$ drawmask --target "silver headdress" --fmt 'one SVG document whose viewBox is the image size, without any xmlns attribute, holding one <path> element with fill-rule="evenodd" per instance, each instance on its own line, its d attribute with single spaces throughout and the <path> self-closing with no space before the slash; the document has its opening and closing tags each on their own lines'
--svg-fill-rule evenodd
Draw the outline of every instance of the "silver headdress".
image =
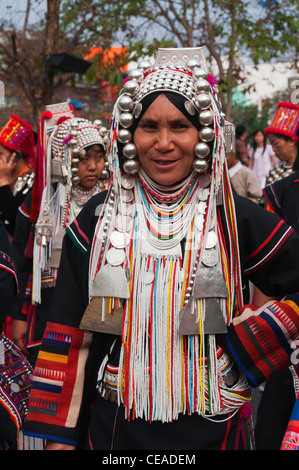
<svg viewBox="0 0 299 470">
<path fill-rule="evenodd" d="M 106 162 L 100 180 L 90 189 L 81 188 L 79 184 L 78 167 L 80 160 L 86 153 L 86 148 L 93 145 L 99 145 L 106 152 L 107 130 L 100 120 L 92 122 L 85 119 L 62 114 L 57 122 L 48 122 L 44 134 L 44 159 L 43 163 L 45 178 L 43 182 L 43 189 L 39 216 L 35 226 L 34 259 L 33 300 L 39 303 L 43 272 L 46 273 L 44 285 L 49 286 L 54 285 L 59 263 L 63 236 L 66 226 L 70 224 L 90 197 L 105 189 L 105 182 L 109 177 L 108 162 Z"/>
<path fill-rule="evenodd" d="M 124 159 L 123 170 L 130 175 L 137 173 L 139 169 L 136 146 L 132 142 L 132 135 L 131 128 L 135 119 L 139 117 L 142 111 L 142 99 L 151 93 L 158 91 L 171 91 L 179 94 L 185 98 L 185 107 L 190 116 L 198 115 L 198 120 L 201 127 L 199 134 L 199 141 L 194 150 L 195 158 L 193 166 L 195 171 L 204 174 L 209 170 L 211 155 L 217 139 L 225 138 L 223 145 L 231 150 L 234 146 L 234 127 L 232 123 L 224 129 L 225 120 L 221 108 L 217 84 L 213 76 L 207 72 L 207 66 L 202 48 L 186 48 L 182 49 L 159 49 L 154 67 L 148 60 L 141 60 L 136 69 L 130 71 L 114 109 L 112 125 L 110 132 L 110 162 L 115 169 L 116 145 L 112 145 L 116 135 L 117 140 L 122 146 L 122 152 Z"/>
</svg>

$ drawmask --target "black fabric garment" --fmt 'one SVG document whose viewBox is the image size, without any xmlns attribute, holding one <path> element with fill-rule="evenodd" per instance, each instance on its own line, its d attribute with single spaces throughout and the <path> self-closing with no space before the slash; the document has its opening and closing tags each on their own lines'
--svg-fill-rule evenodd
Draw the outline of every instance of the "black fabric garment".
<svg viewBox="0 0 299 470">
<path fill-rule="evenodd" d="M 6 265 L 9 269 L 13 269 L 13 266 L 7 257 L 7 256 L 12 259 L 12 253 L 5 227 L 0 220 L 0 324 L 2 324 L 6 316 L 9 312 L 15 300 L 17 292 L 17 288 L 16 279 L 13 274 L 4 268 Z M 4 265 L 1 267 L 2 263 Z"/>
<path fill-rule="evenodd" d="M 257 450 L 279 450 L 296 400 L 293 378 L 290 370 L 287 370 L 277 376 L 272 378 L 266 383 L 258 409 L 255 433 L 255 439 Z M 299 170 L 293 174 L 264 188 L 263 192 L 272 209 L 299 233 Z"/>
<path fill-rule="evenodd" d="M 88 303 L 88 287 L 89 255 L 93 233 L 97 220 L 98 208 L 104 201 L 106 193 L 102 193 L 93 197 L 86 205 L 77 218 L 77 222 L 84 237 L 80 237 L 80 232 L 75 233 L 80 238 L 78 246 L 68 235 L 64 238 L 61 262 L 57 282 L 54 292 L 49 321 L 78 328 L 83 314 Z M 88 433 L 90 410 L 93 419 L 93 402 L 97 395 L 95 387 L 97 372 L 103 358 L 108 352 L 115 336 L 96 333 L 94 338 L 86 366 L 86 372 L 81 412 L 75 429 L 53 427 L 49 424 L 38 424 L 39 433 L 50 436 L 63 442 L 71 440 L 78 441 L 78 448 L 83 448 Z M 270 259 L 257 270 L 253 270 L 248 276 L 244 275 L 243 279 L 244 285 L 247 277 L 268 295 L 277 295 L 281 296 L 298 291 L 299 281 L 299 258 L 293 256 L 299 245 L 299 237 L 294 231 L 280 249 L 277 255 Z M 241 269 L 243 273 L 250 267 L 250 260 L 247 256 L 257 251 L 263 256 L 264 242 L 273 231 L 279 220 L 276 215 L 268 212 L 249 200 L 235 196 L 235 200 L 238 225 Z M 36 432 L 35 422 L 27 422 L 25 428 L 29 432 Z M 159 437 L 162 447 L 166 448 L 166 436 L 163 432 Z M 143 434 L 143 440 L 147 442 L 151 448 L 150 435 Z M 215 433 L 221 429 L 214 423 Z M 142 432 L 146 434 L 146 429 L 152 429 L 145 426 Z M 123 430 L 119 428 L 119 433 L 122 434 Z M 222 433 L 220 440 L 225 438 Z M 283 271 L 285 276 L 280 276 Z M 213 427 L 209 422 L 208 427 Z"/>
<path fill-rule="evenodd" d="M 227 415 L 217 419 L 207 420 L 197 414 L 187 415 L 181 415 L 177 420 L 170 423 L 150 422 L 140 419 L 126 421 L 124 407 L 106 400 L 98 395 L 93 405 L 88 435 L 85 448 L 89 450 L 149 450 L 153 451 L 206 450 L 234 450 L 237 444 L 237 450 L 244 450 L 242 439 L 237 440 L 238 418 L 238 413 L 228 422 Z M 229 426 L 228 441 L 223 440 Z"/>
<path fill-rule="evenodd" d="M 15 196 L 13 194 L 9 185 L 5 185 L 0 188 L 0 218 L 4 224 L 9 234 L 13 236 L 15 228 L 16 219 L 18 208 L 22 203 L 27 195 L 22 191 L 17 192 Z"/>
</svg>

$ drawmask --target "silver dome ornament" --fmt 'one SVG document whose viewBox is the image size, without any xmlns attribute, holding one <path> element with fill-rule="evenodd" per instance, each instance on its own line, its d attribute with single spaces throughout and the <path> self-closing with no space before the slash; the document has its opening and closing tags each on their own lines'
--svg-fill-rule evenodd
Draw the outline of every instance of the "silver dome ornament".
<svg viewBox="0 0 299 470">
<path fill-rule="evenodd" d="M 133 122 L 133 117 L 131 113 L 121 113 L 119 117 L 119 122 L 122 127 L 127 128 L 132 126 Z"/>
<path fill-rule="evenodd" d="M 195 158 L 193 161 L 193 168 L 195 172 L 199 173 L 203 173 L 207 171 L 209 167 L 207 160 L 198 158 Z"/>
<path fill-rule="evenodd" d="M 77 176 L 78 174 L 78 168 L 74 167 L 72 167 L 72 174 L 73 176 Z"/>
<path fill-rule="evenodd" d="M 202 78 L 201 78 L 196 81 L 195 86 L 197 93 L 208 93 L 210 90 L 210 85 L 208 81 Z"/>
<path fill-rule="evenodd" d="M 209 142 L 213 140 L 215 135 L 214 129 L 213 129 L 209 127 L 203 127 L 199 132 L 199 138 L 204 142 Z"/>
<path fill-rule="evenodd" d="M 109 170 L 105 169 L 104 168 L 101 174 L 100 179 L 108 179 L 110 174 Z"/>
<path fill-rule="evenodd" d="M 70 136 L 75 137 L 78 135 L 78 130 L 76 129 L 71 129 L 70 134 Z"/>
<path fill-rule="evenodd" d="M 195 144 L 194 148 L 194 152 L 195 156 L 200 158 L 204 158 L 208 156 L 210 152 L 210 148 L 207 144 L 203 142 L 198 142 L 200 143 Z"/>
<path fill-rule="evenodd" d="M 195 79 L 199 79 L 201 78 L 206 80 L 208 76 L 208 72 L 203 68 L 201 67 L 194 67 L 192 71 L 192 75 Z"/>
<path fill-rule="evenodd" d="M 200 63 L 197 59 L 191 58 L 192 59 L 188 59 L 185 65 L 186 69 L 190 72 L 192 72 L 196 67 L 200 67 Z"/>
<path fill-rule="evenodd" d="M 104 126 L 103 126 L 99 129 L 99 133 L 101 137 L 105 137 L 107 135 L 108 131 L 108 129 Z"/>
<path fill-rule="evenodd" d="M 79 165 L 80 161 L 79 158 L 75 158 L 77 157 L 73 158 L 72 159 L 72 163 L 71 161 L 72 166 L 74 165 L 77 166 L 75 165 Z"/>
<path fill-rule="evenodd" d="M 126 158 L 131 159 L 136 157 L 137 155 L 137 149 L 134 143 L 127 143 L 123 148 L 123 154 Z"/>
<path fill-rule="evenodd" d="M 205 109 L 209 107 L 211 104 L 211 96 L 210 98 L 209 94 L 204 93 L 201 93 L 196 96 L 195 101 L 196 106 L 201 109 Z"/>
<path fill-rule="evenodd" d="M 132 111 L 134 106 L 134 103 L 131 97 L 125 94 L 123 96 L 122 94 L 118 100 L 118 106 L 121 111 L 128 112 Z"/>
<path fill-rule="evenodd" d="M 72 183 L 75 185 L 78 185 L 80 182 L 80 178 L 78 176 L 74 176 L 72 179 Z"/>
<path fill-rule="evenodd" d="M 72 150 L 72 155 L 74 156 L 78 156 L 80 151 L 78 147 L 74 147 Z"/>
<path fill-rule="evenodd" d="M 139 170 L 140 165 L 138 160 L 132 159 L 124 162 L 123 168 L 126 173 L 130 175 L 136 174 Z"/>
<path fill-rule="evenodd" d="M 79 156 L 82 158 L 84 158 L 86 155 L 86 150 L 85 149 L 81 149 L 79 152 Z"/>
<path fill-rule="evenodd" d="M 136 95 L 139 90 L 140 87 L 137 81 L 133 80 L 129 80 L 125 82 L 123 86 L 123 91 L 124 93 L 129 95 L 132 96 Z"/>
<path fill-rule="evenodd" d="M 131 132 L 127 129 L 120 129 L 117 134 L 117 139 L 120 143 L 125 144 L 131 141 L 132 140 L 132 136 Z"/>
<path fill-rule="evenodd" d="M 132 80 L 137 80 L 135 81 L 140 82 L 142 81 L 144 77 L 144 73 L 142 69 L 134 69 L 129 72 L 128 77 Z"/>
<path fill-rule="evenodd" d="M 102 125 L 102 121 L 100 119 L 96 119 L 93 123 L 94 126 L 100 128 Z"/>
<path fill-rule="evenodd" d="M 77 140 L 73 138 L 69 141 L 69 146 L 74 148 L 75 147 L 77 146 Z"/>
<path fill-rule="evenodd" d="M 214 120 L 212 111 L 208 110 L 204 110 L 200 112 L 199 117 L 199 121 L 201 125 L 206 126 L 207 126 L 213 123 L 213 119 Z"/>
<path fill-rule="evenodd" d="M 110 164 L 109 166 L 109 161 L 107 160 L 105 160 L 104 167 L 104 169 L 109 170 Z"/>
<path fill-rule="evenodd" d="M 73 129 L 74 129 L 78 128 L 79 124 L 78 120 L 74 118 L 74 119 L 71 120 L 70 124 Z"/>
<path fill-rule="evenodd" d="M 137 68 L 143 70 L 144 74 L 145 73 L 151 70 L 152 66 L 151 62 L 146 60 L 142 60 L 137 64 Z"/>
</svg>

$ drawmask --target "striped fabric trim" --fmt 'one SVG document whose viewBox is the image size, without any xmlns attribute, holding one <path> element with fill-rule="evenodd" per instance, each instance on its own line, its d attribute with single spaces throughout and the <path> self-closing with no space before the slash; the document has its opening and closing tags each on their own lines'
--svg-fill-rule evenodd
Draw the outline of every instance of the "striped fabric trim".
<svg viewBox="0 0 299 470">
<path fill-rule="evenodd" d="M 31 214 L 31 211 L 29 207 L 24 203 L 20 206 L 19 206 L 18 210 L 25 218 L 29 219 Z"/>
<path fill-rule="evenodd" d="M 265 306 L 258 308 L 248 305 L 244 307 L 239 317 L 233 321 L 233 325 L 229 327 L 227 338 L 227 343 L 232 354 L 240 367 L 247 377 L 251 385 L 255 387 L 266 380 L 290 366 L 290 358 L 293 352 L 291 345 L 292 341 L 298 338 L 299 324 L 299 295 L 293 295 L 284 302 L 269 302 Z"/>
<path fill-rule="evenodd" d="M 32 421 L 65 427 L 74 428 L 76 425 L 79 413 L 83 390 L 84 376 L 84 365 L 87 359 L 89 348 L 92 338 L 92 334 L 79 329 L 51 323 L 48 323 L 44 334 L 35 369 L 33 374 L 31 394 L 29 405 L 29 412 L 27 418 L 28 422 Z"/>
<path fill-rule="evenodd" d="M 299 450 L 299 395 L 298 395 L 292 412 L 291 417 L 286 430 L 281 446 L 281 450 Z"/>
<path fill-rule="evenodd" d="M 281 247 L 291 235 L 294 231 L 294 229 L 286 225 L 282 219 L 274 229 L 264 242 L 252 253 L 246 257 L 246 267 L 244 270 L 244 274 L 247 275 L 252 273 L 259 269 L 268 262 L 269 262 L 274 255 L 278 252 Z"/>
<path fill-rule="evenodd" d="M 75 227 L 72 223 L 72 225 L 66 228 L 66 232 L 74 244 L 79 250 L 82 254 L 86 254 L 88 247 L 87 249 L 85 238 L 81 236 L 79 232 L 76 229 L 75 231 Z"/>
</svg>

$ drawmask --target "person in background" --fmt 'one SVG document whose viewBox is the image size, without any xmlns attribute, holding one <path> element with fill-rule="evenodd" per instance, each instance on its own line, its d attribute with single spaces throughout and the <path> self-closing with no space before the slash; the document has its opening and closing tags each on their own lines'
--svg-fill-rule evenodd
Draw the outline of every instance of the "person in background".
<svg viewBox="0 0 299 470">
<path fill-rule="evenodd" d="M 33 184 L 36 159 L 35 144 L 35 138 L 32 126 L 17 116 L 12 114 L 9 120 L 0 132 L 0 217 L 6 228 L 10 237 L 12 237 L 15 229 L 15 220 L 18 208 L 22 203 Z"/>
<path fill-rule="evenodd" d="M 18 312 L 13 315 L 11 336 L 14 342 L 29 356 L 31 364 L 34 365 L 47 319 L 58 271 L 62 241 L 66 227 L 71 224 L 89 199 L 94 195 L 105 189 L 105 180 L 108 174 L 105 165 L 105 134 L 106 130 L 98 119 L 94 124 L 82 118 L 67 118 L 61 117 L 57 124 L 51 132 L 47 142 L 47 158 L 52 160 L 52 165 L 45 161 L 47 176 L 39 211 L 39 216 L 33 228 L 31 222 L 32 200 L 32 191 L 27 197 L 19 210 L 13 242 L 13 250 L 16 261 L 18 275 L 20 282 L 20 291 Z M 32 254 L 27 253 L 28 241 L 33 229 L 35 233 Z M 63 162 L 66 172 L 62 171 L 53 164 L 54 160 Z"/>
<path fill-rule="evenodd" d="M 255 435 L 257 450 L 298 449 L 299 430 L 298 425 L 298 413 L 292 427 L 287 429 L 299 388 L 299 369 L 296 360 L 288 369 L 266 383 L 258 409 Z M 271 124 L 265 131 L 271 142 L 278 158 L 287 163 L 292 170 L 298 165 L 299 110 L 299 106 L 285 102 L 279 104 L 277 112 Z M 289 176 L 277 175 L 278 179 L 264 188 L 263 193 L 269 209 L 277 215 L 299 234 L 299 171 L 293 171 Z M 254 297 L 254 303 L 258 306 L 274 299 L 262 294 L 259 290 L 255 288 Z M 294 343 L 294 351 L 298 346 Z"/>
<path fill-rule="evenodd" d="M 236 157 L 243 165 L 248 166 L 249 162 L 247 146 L 246 142 L 247 134 L 245 126 L 241 125 L 237 125 L 239 126 L 236 126 Z"/>
<path fill-rule="evenodd" d="M 271 145 L 266 143 L 265 135 L 262 129 L 257 129 L 253 135 L 253 144 L 249 151 L 249 168 L 254 172 L 258 179 L 260 184 L 261 188 L 264 188 L 267 176 L 272 167 L 277 165 L 277 159 Z"/>
<path fill-rule="evenodd" d="M 234 190 L 239 195 L 247 198 L 258 204 L 261 202 L 262 194 L 262 189 L 258 179 L 252 170 L 245 166 L 236 158 L 236 154 L 234 152 L 227 156 L 227 162 L 231 183 Z"/>
<path fill-rule="evenodd" d="M 69 103 L 72 107 L 73 109 L 73 113 L 75 117 L 82 117 L 83 111 L 87 106 L 87 104 L 85 104 L 76 99 L 72 99 L 74 100 L 70 100 Z"/>
<path fill-rule="evenodd" d="M 265 131 L 265 135 L 269 140 L 276 157 L 280 160 L 280 163 L 270 171 L 266 178 L 266 186 L 285 177 L 290 175 L 294 171 L 299 170 L 298 145 L 298 134 L 293 130 L 296 130 L 298 116 L 298 105 L 286 102 L 279 102 L 277 112 L 271 124 Z"/>
</svg>

